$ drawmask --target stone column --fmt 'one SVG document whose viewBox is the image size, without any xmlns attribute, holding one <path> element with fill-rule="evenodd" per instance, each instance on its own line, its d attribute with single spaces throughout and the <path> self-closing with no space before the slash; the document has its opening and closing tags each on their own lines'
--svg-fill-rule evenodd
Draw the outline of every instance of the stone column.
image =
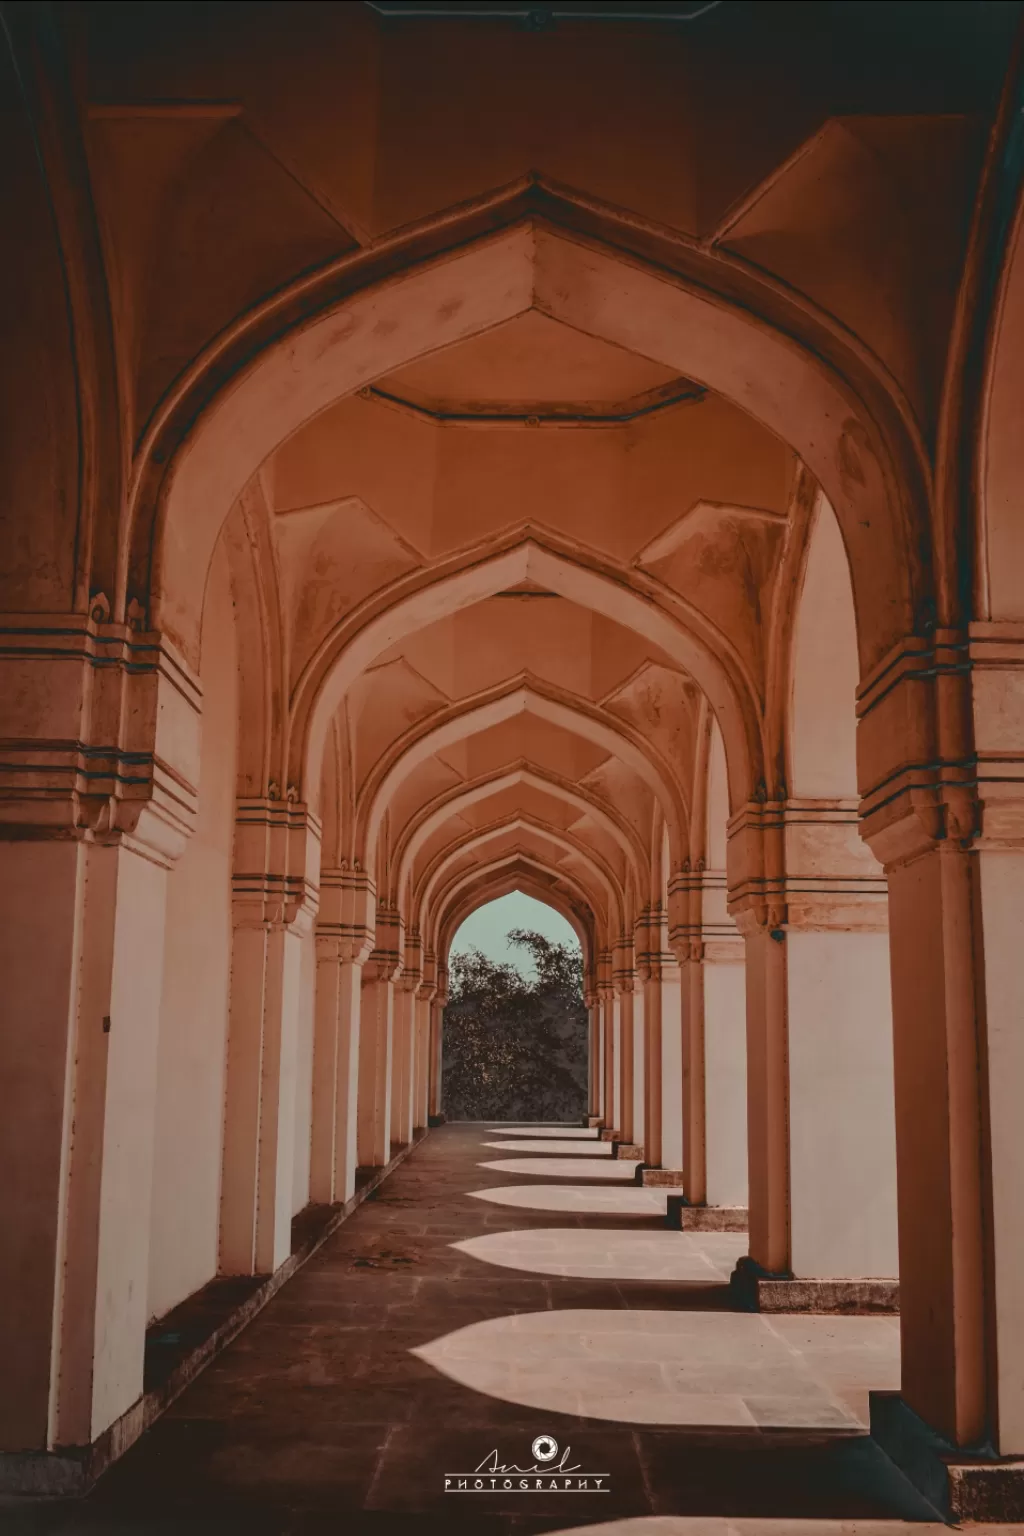
<svg viewBox="0 0 1024 1536">
<path fill-rule="evenodd" d="M 682 1053 L 682 1002 L 681 971 L 677 960 L 667 946 L 667 926 L 665 910 L 659 904 L 645 911 L 637 927 L 637 969 L 644 986 L 646 1108 L 645 1112 L 645 1161 L 650 1170 L 660 1170 L 659 1182 L 681 1185 L 683 1176 Z M 646 1175 L 645 1182 L 656 1181 Z"/>
<path fill-rule="evenodd" d="M 447 973 L 438 972 L 438 989 L 430 1004 L 430 1051 L 429 1074 L 429 1113 L 431 1118 L 440 1121 L 443 1114 L 443 1036 L 444 1008 L 447 996 Z"/>
<path fill-rule="evenodd" d="M 603 1117 L 604 1101 L 603 1044 L 601 1008 L 595 979 L 591 988 L 584 993 L 584 1001 L 588 1015 L 588 1062 L 589 1070 L 588 1119 L 592 1125 L 600 1125 Z"/>
<path fill-rule="evenodd" d="M 357 1129 L 357 1149 L 359 1166 L 385 1167 L 391 1156 L 393 1070 L 394 978 L 401 962 L 393 951 L 376 949 L 364 966 L 361 1002 L 361 1027 L 359 1065 L 359 1095 Z"/>
<path fill-rule="evenodd" d="M 647 1090 L 646 1079 L 646 1037 L 643 984 L 638 972 L 634 972 L 633 990 L 628 996 L 628 1005 L 632 1020 L 632 1040 L 633 1054 L 632 1143 L 642 1148 L 644 1157 L 647 1157 L 645 1129 L 645 1110 Z"/>
<path fill-rule="evenodd" d="M 905 641 L 861 684 L 859 742 L 865 835 L 888 871 L 894 1041 L 902 1354 L 902 1405 L 872 1401 L 872 1427 L 898 1460 L 902 1444 L 922 1445 L 936 1465 L 937 1445 L 926 1436 L 938 1432 L 950 1458 L 938 1468 L 954 1513 L 978 1511 L 977 1518 L 1019 1518 L 1024 1510 L 1024 1461 L 990 1475 L 955 1452 L 985 1443 L 1002 1456 L 1024 1457 L 1024 1136 L 1020 1102 L 1024 1000 L 1024 625 L 980 622 L 967 635 L 946 631 Z"/>
<path fill-rule="evenodd" d="M 428 1125 L 431 1112 L 430 1099 L 433 1022 L 433 1003 L 437 990 L 437 974 L 436 957 L 433 951 L 427 950 L 423 952 L 422 980 L 416 994 L 416 1077 L 414 1129 L 425 1129 Z"/>
<path fill-rule="evenodd" d="M 415 1065 L 415 1032 L 416 992 L 419 985 L 419 975 L 409 976 L 404 972 L 394 983 L 392 1069 L 391 1140 L 399 1146 L 411 1143 L 414 1119 Z"/>
<path fill-rule="evenodd" d="M 232 976 L 225 1102 L 225 1130 L 221 1208 L 221 1272 L 228 1274 L 261 1274 L 274 1272 L 290 1255 L 293 1185 L 295 1088 L 300 982 L 301 938 L 310 931 L 318 901 L 320 826 L 304 805 L 292 799 L 241 799 L 236 816 Z"/>
<path fill-rule="evenodd" d="M 601 1095 L 603 1111 L 602 1139 L 617 1139 L 617 1115 L 616 1081 L 618 1073 L 617 1008 L 612 976 L 612 959 L 610 951 L 603 951 L 599 958 L 597 987 L 601 1046 Z"/>
<path fill-rule="evenodd" d="M 636 983 L 635 972 L 621 973 L 616 978 L 616 998 L 619 1026 L 620 1064 L 618 1086 L 618 1111 L 617 1115 L 619 1138 L 626 1146 L 636 1145 L 636 1049 L 634 1039 L 634 1003 Z"/>
<path fill-rule="evenodd" d="M 142 1392 L 147 1303 L 151 1184 L 167 871 L 183 849 L 195 816 L 201 695 L 195 678 L 165 639 L 106 621 L 104 603 L 90 616 L 16 616 L 0 625 L 0 968 L 3 1021 L 0 1031 L 0 1451 L 37 1453 L 5 1466 L 5 1487 L 58 1492 L 80 1492 L 86 1463 L 63 1450 L 88 1446 L 132 1407 Z"/>
<path fill-rule="evenodd" d="M 618 1042 L 616 1084 L 616 1111 L 615 1118 L 620 1140 L 624 1147 L 634 1148 L 636 1144 L 636 1048 L 634 1040 L 634 1001 L 637 979 L 633 966 L 634 956 L 631 938 L 623 938 L 615 948 L 613 982 L 616 995 L 616 1013 L 618 1028 Z"/>
<path fill-rule="evenodd" d="M 733 820 L 732 833 L 748 859 L 742 897 L 734 904 L 746 941 L 749 1102 L 749 1173 L 750 1253 L 755 1275 L 815 1282 L 790 1296 L 790 1303 L 828 1310 L 866 1296 L 864 1281 L 873 1281 L 872 1305 L 893 1303 L 897 1269 L 892 1058 L 885 875 L 859 842 L 855 803 L 794 799 L 765 805 Z M 760 873 L 751 866 L 751 839 L 759 840 Z"/>
<path fill-rule="evenodd" d="M 692 872 L 687 866 L 674 878 L 670 892 L 671 946 L 681 964 L 683 1004 L 683 1057 L 684 1193 L 690 1207 L 727 1207 L 737 1224 L 744 1220 L 747 1195 L 747 1129 L 745 988 L 743 942 L 726 908 L 726 871 L 707 871 L 701 859 Z M 696 1215 L 687 1224 L 701 1225 Z"/>
<path fill-rule="evenodd" d="M 432 1011 L 433 983 L 421 983 L 415 997 L 415 1087 L 413 1128 L 418 1131 L 427 1127 L 429 1118 L 429 1089 Z"/>
<path fill-rule="evenodd" d="M 345 867 L 322 871 L 316 943 L 317 963 L 315 1006 L 310 1191 L 312 1201 L 326 1204 L 345 1203 L 355 1193 L 360 1008 L 363 965 L 373 945 L 374 919 L 373 892 L 365 872 Z"/>
</svg>

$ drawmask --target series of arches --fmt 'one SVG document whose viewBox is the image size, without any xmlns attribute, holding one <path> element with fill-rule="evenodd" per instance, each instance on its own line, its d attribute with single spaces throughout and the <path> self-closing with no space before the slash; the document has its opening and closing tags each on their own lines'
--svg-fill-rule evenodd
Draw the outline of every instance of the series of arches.
<svg viewBox="0 0 1024 1536">
<path fill-rule="evenodd" d="M 383 1166 L 441 1111 L 439 1061 L 449 945 L 467 913 L 514 888 L 552 904 L 580 936 L 591 1016 L 591 1115 L 696 1203 L 749 1207 L 749 1278 L 902 1286 L 904 1401 L 951 1444 L 1024 1454 L 1019 1250 L 1024 1238 L 1010 1082 L 1018 1065 L 1013 914 L 1021 885 L 1018 391 L 1020 195 L 1005 158 L 1016 77 L 992 130 L 935 424 L 861 329 L 719 239 L 663 227 L 535 175 L 436 213 L 291 278 L 205 341 L 118 455 L 122 495 L 54 495 L 52 467 L 26 452 L 45 518 L 22 511 L 3 662 L 11 668 L 6 858 L 14 893 L 3 955 L 33 1049 L 7 1046 L 27 1117 L 12 1134 L 39 1152 L 9 1216 L 42 1279 L 11 1347 L 17 1398 L 0 1421 L 9 1450 L 91 1445 L 130 1414 L 139 1397 L 146 1326 L 219 1275 L 272 1273 L 288 1262 L 297 1212 L 352 1200 L 358 1167 Z M 458 411 L 480 349 L 510 378 L 564 368 L 694 387 L 628 424 L 574 414 L 552 383 L 551 416 Z M 432 380 L 437 410 L 394 395 L 411 377 Z M 95 417 L 110 414 L 106 385 L 81 375 Z M 77 551 L 70 575 L 46 553 L 64 535 Z"/>
</svg>

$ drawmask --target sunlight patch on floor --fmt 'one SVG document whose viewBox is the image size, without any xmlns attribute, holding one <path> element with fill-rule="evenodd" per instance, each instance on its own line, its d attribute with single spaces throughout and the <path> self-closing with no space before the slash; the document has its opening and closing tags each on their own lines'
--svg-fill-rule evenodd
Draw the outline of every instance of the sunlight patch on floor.
<svg viewBox="0 0 1024 1536">
<path fill-rule="evenodd" d="M 570 1126 L 514 1125 L 504 1125 L 498 1124 L 485 1127 L 487 1134 L 499 1133 L 518 1137 L 568 1139 L 599 1142 L 599 1138 L 596 1130 Z"/>
<path fill-rule="evenodd" d="M 534 1409 L 626 1423 L 751 1428 L 792 1428 L 863 1432 L 867 1425 L 868 1391 L 900 1387 L 898 1320 L 884 1317 L 787 1317 L 768 1319 L 759 1315 L 677 1311 L 567 1309 L 507 1316 L 468 1325 L 414 1349 L 413 1353 L 453 1380 L 474 1391 Z"/>
<path fill-rule="evenodd" d="M 542 1157 L 538 1156 L 506 1159 L 478 1164 L 481 1168 L 497 1172 L 538 1177 L 573 1179 L 592 1179 L 611 1180 L 624 1183 L 634 1183 L 637 1164 L 613 1159 L 597 1159 Z"/>
<path fill-rule="evenodd" d="M 479 1260 L 503 1267 L 566 1278 L 718 1284 L 726 1283 L 739 1257 L 748 1252 L 747 1234 L 717 1233 L 706 1234 L 673 1232 L 625 1233 L 603 1230 L 541 1228 L 489 1233 L 453 1243 L 452 1247 Z"/>
<path fill-rule="evenodd" d="M 570 1140 L 530 1140 L 518 1141 L 512 1140 L 484 1142 L 485 1146 L 492 1149 L 527 1152 L 538 1152 L 553 1155 L 563 1155 L 611 1158 L 611 1144 L 606 1142 L 581 1143 Z"/>
<path fill-rule="evenodd" d="M 635 1186 L 619 1188 L 597 1186 L 531 1185 L 502 1186 L 467 1192 L 471 1198 L 521 1209 L 591 1215 L 629 1216 L 644 1219 L 664 1216 L 667 1209 L 668 1190 Z"/>
</svg>

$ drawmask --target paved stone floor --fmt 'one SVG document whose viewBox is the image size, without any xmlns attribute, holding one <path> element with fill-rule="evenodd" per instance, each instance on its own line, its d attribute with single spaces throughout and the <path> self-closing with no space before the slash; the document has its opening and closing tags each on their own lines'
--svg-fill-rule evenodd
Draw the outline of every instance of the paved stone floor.
<svg viewBox="0 0 1024 1536">
<path fill-rule="evenodd" d="M 855 1536 L 890 1536 L 929 1514 L 863 1431 L 867 1390 L 894 1385 L 898 1368 L 898 1324 L 885 1318 L 763 1318 L 732 1312 L 724 1280 L 744 1241 L 739 1235 L 667 1233 L 662 1224 L 666 1192 L 629 1187 L 601 1144 L 568 1130 L 452 1125 L 431 1134 L 81 1504 L 3 1507 L 0 1527 L 19 1536 L 211 1536 L 237 1532 L 393 1536 L 439 1530 L 469 1536 L 591 1530 L 604 1536 Z M 533 1465 L 532 1442 L 550 1435 L 570 1464 L 607 1477 L 607 1492 L 445 1494 L 445 1473 L 471 1473 L 494 1452 L 501 1464 Z M 513 1143 L 524 1155 L 494 1164 L 494 1141 Z"/>
</svg>

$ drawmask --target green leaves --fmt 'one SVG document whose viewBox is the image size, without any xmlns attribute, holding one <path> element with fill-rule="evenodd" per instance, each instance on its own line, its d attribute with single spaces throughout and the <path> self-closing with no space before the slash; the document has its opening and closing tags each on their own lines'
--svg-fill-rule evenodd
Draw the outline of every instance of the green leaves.
<svg viewBox="0 0 1024 1536">
<path fill-rule="evenodd" d="M 450 1001 L 445 1010 L 443 1057 L 443 1094 L 446 1113 L 453 1119 L 579 1119 L 586 1105 L 588 1030 L 582 995 L 582 963 L 579 951 L 529 930 L 512 930 L 509 941 L 529 951 L 537 972 L 535 980 L 526 979 L 514 965 L 494 963 L 477 950 L 453 957 L 450 966 Z"/>
</svg>

